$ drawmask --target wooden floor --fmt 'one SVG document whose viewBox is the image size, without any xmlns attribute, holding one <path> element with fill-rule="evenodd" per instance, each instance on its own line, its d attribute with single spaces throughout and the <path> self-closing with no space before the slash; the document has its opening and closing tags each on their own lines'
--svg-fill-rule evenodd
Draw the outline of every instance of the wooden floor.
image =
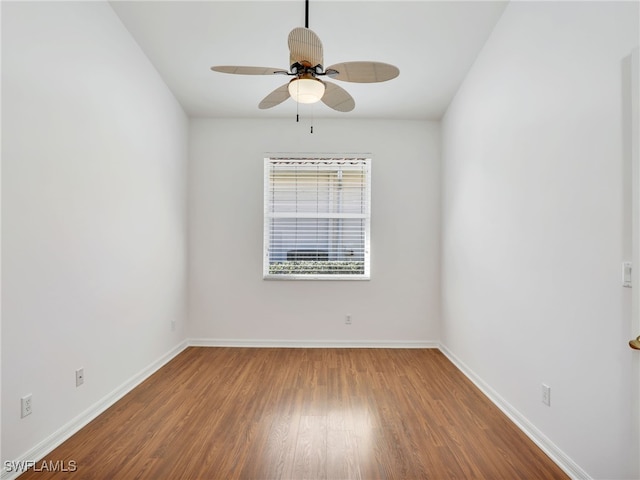
<svg viewBox="0 0 640 480">
<path fill-rule="evenodd" d="M 189 348 L 46 457 L 52 462 L 75 462 L 78 470 L 72 473 L 26 472 L 19 479 L 79 478 L 84 479 L 190 479 L 215 480 L 244 479 L 402 479 L 564 479 L 569 478 L 520 431 L 437 349 L 367 349 Z"/>
</svg>

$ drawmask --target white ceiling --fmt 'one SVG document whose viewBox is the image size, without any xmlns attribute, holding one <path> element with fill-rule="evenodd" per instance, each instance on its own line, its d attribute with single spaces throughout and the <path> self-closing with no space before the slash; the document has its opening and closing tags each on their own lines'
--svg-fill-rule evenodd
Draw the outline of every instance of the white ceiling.
<svg viewBox="0 0 640 480">
<path fill-rule="evenodd" d="M 355 98 L 356 108 L 350 113 L 335 112 L 323 104 L 300 105 L 300 114 L 336 118 L 440 119 L 506 6 L 506 1 L 365 1 L 309 0 L 309 28 L 316 32 L 323 43 L 325 66 L 346 61 L 370 60 L 394 64 L 400 69 L 399 77 L 384 83 L 360 84 L 335 81 Z M 297 104 L 291 99 L 269 110 L 259 110 L 257 105 L 267 94 L 288 81 L 289 77 L 232 75 L 210 71 L 212 65 L 237 65 L 275 67 L 288 70 L 289 57 L 287 38 L 291 28 L 305 26 L 305 0 L 265 1 L 117 1 L 110 2 L 113 8 L 189 115 L 193 117 L 295 117 Z"/>
</svg>

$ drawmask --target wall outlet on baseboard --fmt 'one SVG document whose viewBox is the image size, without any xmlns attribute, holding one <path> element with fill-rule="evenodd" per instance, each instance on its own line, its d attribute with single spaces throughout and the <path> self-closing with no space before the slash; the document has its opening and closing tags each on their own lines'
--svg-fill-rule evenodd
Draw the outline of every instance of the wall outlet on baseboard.
<svg viewBox="0 0 640 480">
<path fill-rule="evenodd" d="M 545 405 L 550 406 L 550 386 L 546 385 L 547 384 L 542 384 L 542 401 Z"/>
<path fill-rule="evenodd" d="M 352 324 L 352 316 L 349 314 L 348 313 L 345 317 L 345 324 L 350 325 Z"/>
<path fill-rule="evenodd" d="M 81 386 L 84 382 L 84 369 L 82 368 L 80 368 L 76 370 L 76 387 L 77 387 Z"/>
<path fill-rule="evenodd" d="M 21 398 L 21 418 L 23 418 L 31 414 L 32 412 L 32 394 L 28 394 Z"/>
<path fill-rule="evenodd" d="M 176 322 L 175 320 L 171 320 L 171 331 L 175 331 L 176 327 Z"/>
</svg>

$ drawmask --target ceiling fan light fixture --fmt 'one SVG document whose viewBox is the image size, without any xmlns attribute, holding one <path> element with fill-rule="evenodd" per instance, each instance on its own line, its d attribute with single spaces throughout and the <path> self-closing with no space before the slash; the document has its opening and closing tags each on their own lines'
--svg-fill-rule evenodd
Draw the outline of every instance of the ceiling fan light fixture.
<svg viewBox="0 0 640 480">
<path fill-rule="evenodd" d="M 320 101 L 325 91 L 325 86 L 323 82 L 313 77 L 309 76 L 309 77 L 296 78 L 289 83 L 288 88 L 290 96 L 298 103 L 311 104 Z"/>
</svg>

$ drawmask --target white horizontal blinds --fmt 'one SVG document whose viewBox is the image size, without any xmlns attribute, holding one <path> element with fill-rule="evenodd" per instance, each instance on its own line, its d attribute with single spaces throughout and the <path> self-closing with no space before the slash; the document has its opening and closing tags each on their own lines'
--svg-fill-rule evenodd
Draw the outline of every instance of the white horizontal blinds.
<svg viewBox="0 0 640 480">
<path fill-rule="evenodd" d="M 297 159 L 271 158 L 266 161 L 265 195 L 265 235 L 268 263 L 265 267 L 266 275 L 368 275 L 368 264 L 369 192 L 369 160 L 361 158 Z"/>
</svg>

